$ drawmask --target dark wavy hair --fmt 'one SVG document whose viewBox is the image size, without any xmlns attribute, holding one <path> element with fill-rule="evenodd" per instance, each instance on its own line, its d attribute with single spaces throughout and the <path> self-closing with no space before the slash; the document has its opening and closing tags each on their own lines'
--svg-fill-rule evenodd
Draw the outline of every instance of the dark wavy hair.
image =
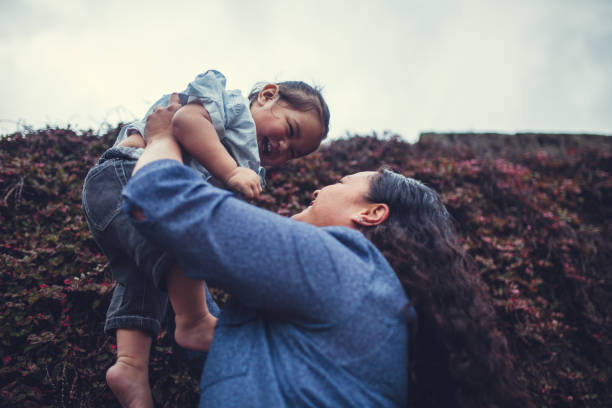
<svg viewBox="0 0 612 408">
<path fill-rule="evenodd" d="M 326 138 L 329 130 L 330 112 L 328 106 L 323 97 L 319 87 L 313 87 L 306 83 L 301 81 L 285 81 L 276 83 L 279 87 L 279 99 L 285 102 L 295 109 L 302 112 L 315 111 L 317 114 L 323 127 L 322 140 Z M 251 104 L 256 100 L 257 96 L 263 87 L 269 83 L 266 82 L 258 82 L 249 93 L 248 98 Z"/>
<path fill-rule="evenodd" d="M 381 169 L 371 179 L 368 200 L 374 203 L 386 203 L 390 210 L 389 217 L 383 224 L 361 230 L 364 234 L 382 253 L 395 271 L 417 314 L 416 329 L 409 348 L 410 361 L 409 407 L 521 407 L 530 406 L 527 396 L 520 386 L 513 371 L 513 358 L 509 351 L 506 339 L 498 327 L 491 299 L 468 258 L 457 241 L 450 216 L 437 193 L 420 182 L 403 176 L 388 169 Z"/>
</svg>

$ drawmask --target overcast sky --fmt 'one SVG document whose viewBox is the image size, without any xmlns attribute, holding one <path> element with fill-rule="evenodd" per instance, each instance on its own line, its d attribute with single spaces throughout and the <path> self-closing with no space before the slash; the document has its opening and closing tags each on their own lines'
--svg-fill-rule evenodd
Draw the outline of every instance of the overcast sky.
<svg viewBox="0 0 612 408">
<path fill-rule="evenodd" d="M 28 126 L 55 125 L 99 129 L 106 123 L 113 125 L 140 117 L 160 95 L 181 89 L 201 71 L 214 67 L 226 75 L 229 89 L 239 88 L 245 95 L 256 81 L 300 79 L 321 86 L 331 111 L 330 137 L 388 131 L 402 135 L 407 141 L 416 141 L 421 131 L 519 131 L 612 133 L 612 0 L 537 0 L 503 1 L 487 0 L 317 1 L 223 0 L 211 1 L 59 0 L 0 0 L 0 135 Z"/>
</svg>

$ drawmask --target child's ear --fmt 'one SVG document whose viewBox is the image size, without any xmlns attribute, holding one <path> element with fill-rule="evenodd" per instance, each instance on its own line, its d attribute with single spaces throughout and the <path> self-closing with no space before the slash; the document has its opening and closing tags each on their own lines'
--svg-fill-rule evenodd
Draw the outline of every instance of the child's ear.
<svg viewBox="0 0 612 408">
<path fill-rule="evenodd" d="M 275 101 L 279 96 L 279 85 L 271 83 L 265 85 L 259 93 L 257 98 L 258 102 L 262 105 L 271 101 Z"/>
</svg>

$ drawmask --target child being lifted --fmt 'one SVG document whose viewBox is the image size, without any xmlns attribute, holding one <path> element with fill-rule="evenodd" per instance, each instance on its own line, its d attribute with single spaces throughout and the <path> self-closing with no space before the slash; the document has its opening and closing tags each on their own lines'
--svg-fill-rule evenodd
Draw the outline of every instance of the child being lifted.
<svg viewBox="0 0 612 408">
<path fill-rule="evenodd" d="M 174 115 L 172 122 L 173 133 L 184 150 L 184 162 L 218 185 L 223 185 L 249 198 L 256 197 L 263 189 L 265 172 L 262 166 L 278 166 L 292 159 L 311 154 L 328 134 L 329 110 L 319 90 L 299 81 L 258 84 L 245 99 L 238 90 L 225 90 L 225 76 L 218 72 L 211 70 L 197 76 L 182 93 L 164 96 L 149 110 L 142 121 L 125 126 L 121 131 L 114 146 L 105 152 L 86 177 L 83 190 L 83 207 L 94 238 L 108 259 L 116 286 L 107 314 L 104 332 L 117 334 L 117 362 L 107 370 L 107 382 L 123 407 L 152 407 L 153 403 L 148 380 L 148 363 L 152 339 L 159 334 L 169 298 L 175 313 L 175 340 L 181 346 L 189 349 L 207 351 L 212 340 L 216 318 L 209 313 L 204 294 L 208 295 L 203 282 L 189 280 L 180 271 L 180 267 L 164 249 L 156 247 L 137 232 L 121 209 L 121 190 L 130 177 L 146 140 L 145 120 L 157 106 L 166 106 L 171 102 L 179 102 L 182 106 Z M 201 297 L 189 300 L 181 298 L 181 285 L 202 285 Z M 166 197 L 171 200 L 180 198 Z"/>
</svg>

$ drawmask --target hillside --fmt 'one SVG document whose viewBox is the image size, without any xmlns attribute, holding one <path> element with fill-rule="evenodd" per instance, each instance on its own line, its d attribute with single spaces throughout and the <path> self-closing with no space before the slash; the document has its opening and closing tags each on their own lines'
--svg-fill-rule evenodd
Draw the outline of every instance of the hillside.
<svg viewBox="0 0 612 408">
<path fill-rule="evenodd" d="M 424 134 L 419 142 L 411 145 L 391 136 L 356 136 L 330 142 L 313 155 L 269 172 L 268 189 L 255 203 L 283 215 L 291 215 L 310 201 L 310 192 L 344 174 L 389 165 L 408 176 L 417 178 L 439 191 L 455 220 L 465 248 L 470 253 L 495 300 L 501 328 L 509 339 L 516 358 L 517 371 L 538 407 L 612 407 L 612 267 L 612 138 L 599 136 L 529 135 L 448 135 Z M 83 179 L 98 157 L 113 141 L 118 129 L 100 137 L 88 132 L 49 128 L 0 138 L 0 282 L 2 286 L 0 308 L 0 407 L 86 407 L 117 406 L 103 379 L 106 368 L 113 363 L 114 340 L 103 335 L 103 321 L 113 288 L 108 265 L 91 237 L 82 213 L 80 196 Z M 197 400 L 198 372 L 173 349 L 170 330 L 157 339 L 152 356 L 151 385 L 159 406 L 193 406 Z"/>
</svg>

